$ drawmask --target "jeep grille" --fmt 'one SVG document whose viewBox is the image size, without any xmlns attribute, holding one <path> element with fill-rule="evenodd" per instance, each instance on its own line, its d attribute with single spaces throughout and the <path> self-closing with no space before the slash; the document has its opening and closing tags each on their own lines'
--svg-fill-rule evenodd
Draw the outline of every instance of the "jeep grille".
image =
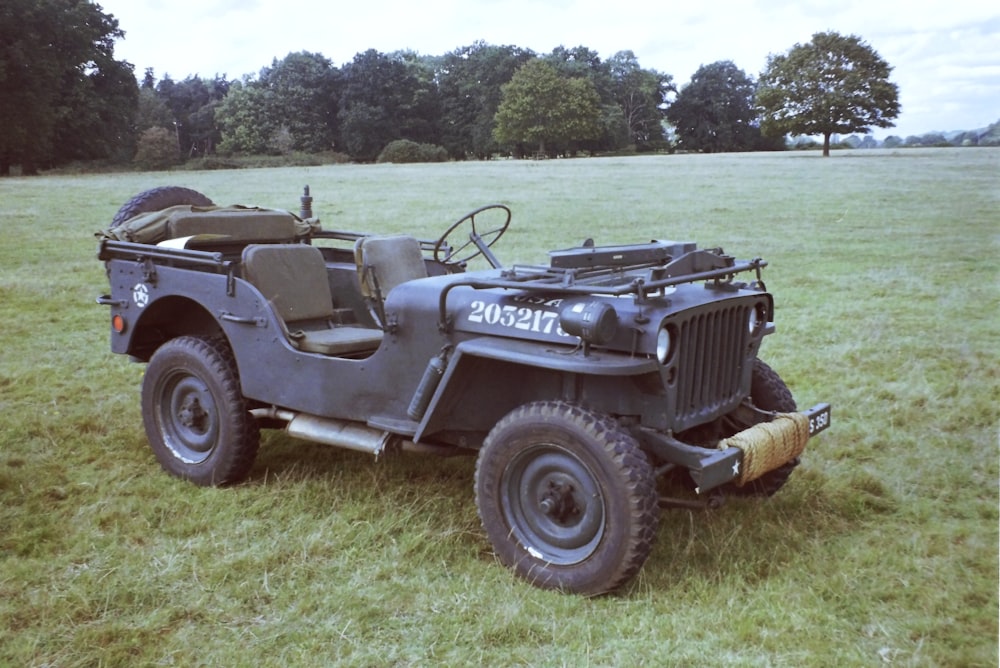
<svg viewBox="0 0 1000 668">
<path fill-rule="evenodd" d="M 697 312 L 679 324 L 679 334 L 676 379 L 677 398 L 674 428 L 679 431 L 705 422 L 733 410 L 743 398 L 742 378 L 745 358 L 749 341 L 748 320 L 753 303 L 746 302 L 710 311 Z"/>
</svg>

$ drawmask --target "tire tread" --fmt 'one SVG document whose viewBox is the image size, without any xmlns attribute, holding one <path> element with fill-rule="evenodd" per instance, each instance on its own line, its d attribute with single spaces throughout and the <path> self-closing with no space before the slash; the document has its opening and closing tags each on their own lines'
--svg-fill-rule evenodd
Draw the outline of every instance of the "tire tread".
<svg viewBox="0 0 1000 668">
<path fill-rule="evenodd" d="M 260 435 L 258 423 L 247 411 L 246 402 L 242 395 L 235 357 L 228 343 L 221 337 L 209 337 L 184 336 L 173 339 L 164 345 L 170 353 L 184 354 L 201 361 L 220 385 L 222 394 L 221 401 L 227 410 L 228 427 L 232 432 L 231 442 L 219 450 L 220 457 L 206 470 L 200 470 L 195 466 L 175 462 L 165 446 L 156 447 L 153 440 L 161 437 L 151 425 L 152 418 L 148 416 L 152 408 L 146 405 L 147 401 L 145 383 L 143 402 L 144 413 L 147 420 L 147 435 L 161 465 L 166 471 L 200 485 L 219 486 L 234 484 L 245 479 L 253 465 L 259 448 Z M 151 364 L 155 364 L 155 353 Z M 166 350 L 162 347 L 157 352 Z"/>
<path fill-rule="evenodd" d="M 177 205 L 210 206 L 214 205 L 213 201 L 199 192 L 189 188 L 177 186 L 160 186 L 137 194 L 124 204 L 113 217 L 110 228 L 118 227 L 133 217 L 143 213 L 158 211 Z"/>
<path fill-rule="evenodd" d="M 627 491 L 630 534 L 627 538 L 624 555 L 599 582 L 588 582 L 579 587 L 566 586 L 564 580 L 550 580 L 545 564 L 533 559 L 521 558 L 511 562 L 498 549 L 498 555 L 522 577 L 541 587 L 566 589 L 585 595 L 599 595 L 616 589 L 635 576 L 651 553 L 655 540 L 659 511 L 655 478 L 648 460 L 633 437 L 612 418 L 567 401 L 543 401 L 518 407 L 500 420 L 487 438 L 476 467 L 475 485 L 481 522 L 485 531 L 490 535 L 489 520 L 484 514 L 481 497 L 498 498 L 498 477 L 493 474 L 490 454 L 498 438 L 510 428 L 525 422 L 571 422 L 592 439 L 614 463 L 615 469 L 621 474 Z"/>
</svg>

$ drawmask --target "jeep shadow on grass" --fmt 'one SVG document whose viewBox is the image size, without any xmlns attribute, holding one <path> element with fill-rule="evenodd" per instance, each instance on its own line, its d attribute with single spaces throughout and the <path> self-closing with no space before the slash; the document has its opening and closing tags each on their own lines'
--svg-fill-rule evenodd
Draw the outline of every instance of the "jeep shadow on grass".
<svg viewBox="0 0 1000 668">
<path fill-rule="evenodd" d="M 163 186 L 137 195 L 121 208 L 100 240 L 99 259 L 105 263 L 111 291 L 97 300 L 110 308 L 111 350 L 147 364 L 140 395 L 145 428 L 153 453 L 166 471 L 200 485 L 227 485 L 246 478 L 258 451 L 261 428 L 280 429 L 299 439 L 382 455 L 404 450 L 433 455 L 475 454 L 475 501 L 484 530 L 500 560 L 534 585 L 589 595 L 611 591 L 635 576 L 652 550 L 661 506 L 715 507 L 728 496 L 770 496 L 786 483 L 810 437 L 830 426 L 830 406 L 823 403 L 801 413 L 783 379 L 757 357 L 764 338 L 773 332 L 773 299 L 762 282 L 763 259 L 743 260 L 688 242 L 662 241 L 616 246 L 583 245 L 549 252 L 549 265 L 503 264 L 493 249 L 512 221 L 505 205 L 487 205 L 460 218 L 436 240 L 320 229 L 307 188 L 298 215 L 284 210 L 215 205 L 198 191 Z M 659 479 L 685 480 L 692 493 L 681 498 L 661 498 Z M 481 256 L 492 268 L 468 271 L 468 261 Z"/>
</svg>

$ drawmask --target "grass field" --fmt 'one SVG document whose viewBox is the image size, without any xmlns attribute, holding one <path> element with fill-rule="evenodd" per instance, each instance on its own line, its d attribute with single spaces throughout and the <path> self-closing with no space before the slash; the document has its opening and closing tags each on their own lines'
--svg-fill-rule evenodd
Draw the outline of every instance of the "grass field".
<svg viewBox="0 0 1000 668">
<path fill-rule="evenodd" d="M 860 152 L 679 156 L 406 166 L 386 165 L 0 179 L 0 666 L 212 665 L 217 666 L 353 665 L 704 666 L 997 666 L 998 659 L 998 409 L 1000 405 L 1000 148 Z M 325 228 L 374 231 L 404 230 L 432 238 L 466 211 L 495 200 L 512 206 L 515 226 L 496 248 L 503 261 L 545 261 L 544 251 L 594 237 L 599 244 L 669 238 L 722 246 L 737 257 L 766 257 L 765 281 L 776 296 L 777 330 L 761 354 L 787 381 L 802 406 L 829 400 L 834 406 L 834 427 L 811 444 L 790 484 L 772 500 L 733 501 L 715 512 L 666 511 L 653 554 L 636 580 L 615 595 L 589 599 L 538 590 L 516 579 L 494 560 L 472 503 L 473 459 L 443 460 L 406 455 L 382 460 L 267 434 L 249 483 L 228 489 L 201 489 L 161 473 L 144 439 L 137 395 L 143 368 L 108 353 L 107 311 L 93 302 L 107 287 L 92 236 L 132 194 L 163 184 L 191 186 L 221 203 L 253 203 L 297 209 L 302 185 L 309 183 Z"/>
</svg>

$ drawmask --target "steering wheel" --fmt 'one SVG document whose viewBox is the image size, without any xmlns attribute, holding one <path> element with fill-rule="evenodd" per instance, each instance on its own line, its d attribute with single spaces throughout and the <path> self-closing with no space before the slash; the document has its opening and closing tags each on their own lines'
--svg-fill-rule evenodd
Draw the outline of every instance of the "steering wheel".
<svg viewBox="0 0 1000 668">
<path fill-rule="evenodd" d="M 447 266 L 461 265 L 482 254 L 494 269 L 500 267 L 500 263 L 490 250 L 508 228 L 511 220 L 511 211 L 507 206 L 500 204 L 491 204 L 472 211 L 450 226 L 434 245 L 434 260 Z M 477 225 L 476 216 L 495 209 L 502 212 L 503 221 L 498 227 L 486 222 L 487 231 L 480 231 L 481 224 Z M 453 234 L 461 238 L 467 235 L 464 229 L 456 234 L 457 229 L 468 227 L 467 239 L 456 248 L 452 249 L 448 239 Z M 499 216 L 493 215 L 480 216 L 495 221 Z"/>
</svg>

